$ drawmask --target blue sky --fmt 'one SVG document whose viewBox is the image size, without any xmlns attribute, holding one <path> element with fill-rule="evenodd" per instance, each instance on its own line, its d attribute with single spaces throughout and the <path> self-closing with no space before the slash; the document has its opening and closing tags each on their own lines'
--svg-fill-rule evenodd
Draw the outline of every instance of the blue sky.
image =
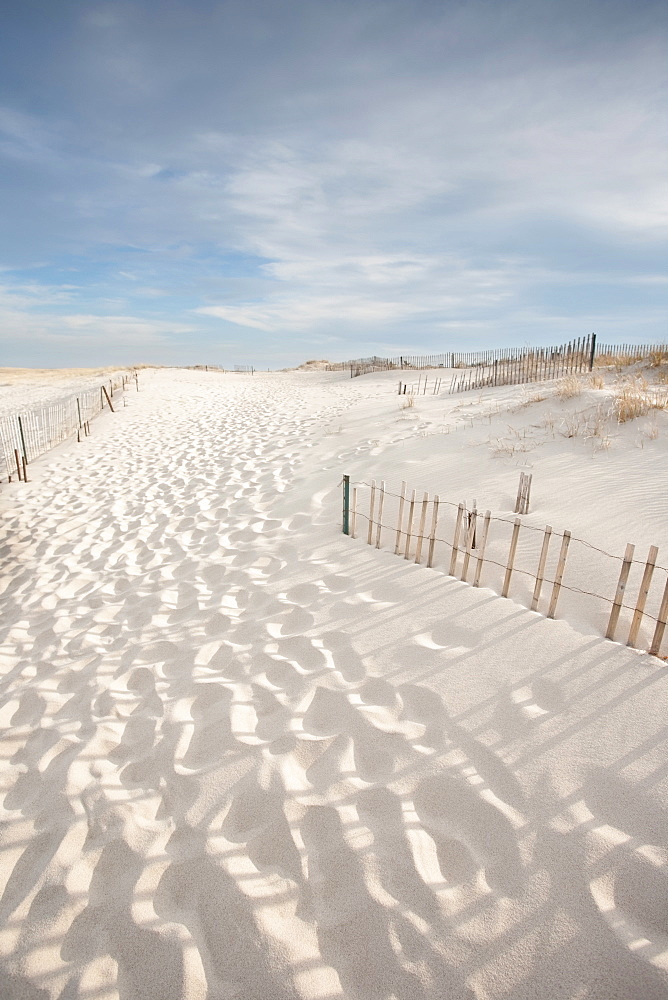
<svg viewBox="0 0 668 1000">
<path fill-rule="evenodd" d="M 4 365 L 61 366 L 140 362 L 290 365 L 306 360 L 559 342 L 595 331 L 604 342 L 668 340 L 668 6 L 663 2 L 449 0 L 241 0 L 233 2 L 84 2 L 16 0 L 4 6 L 0 50 L 0 326 Z"/>
</svg>

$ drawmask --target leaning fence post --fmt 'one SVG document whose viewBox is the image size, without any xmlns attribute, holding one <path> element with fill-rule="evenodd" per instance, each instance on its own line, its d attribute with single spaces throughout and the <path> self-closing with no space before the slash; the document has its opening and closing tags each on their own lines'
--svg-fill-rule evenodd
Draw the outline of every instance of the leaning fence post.
<svg viewBox="0 0 668 1000">
<path fill-rule="evenodd" d="M 531 611 L 537 611 L 543 582 L 546 563 L 552 531 L 551 525 L 546 525 L 536 574 L 535 585 L 531 605 Z"/>
<path fill-rule="evenodd" d="M 395 555 L 399 555 L 403 521 L 403 514 L 405 502 L 405 497 L 406 483 L 402 482 L 401 487 L 401 491 L 399 499 L 399 505 L 396 535 L 395 550 Z"/>
<path fill-rule="evenodd" d="M 515 518 L 509 551 L 508 559 L 501 596 L 507 599 L 508 595 L 513 568 L 521 522 L 519 518 Z"/>
<path fill-rule="evenodd" d="M 620 613 L 624 595 L 632 563 L 634 551 L 634 544 L 627 543 L 610 617 L 606 634 L 607 639 L 614 640 L 615 633 Z"/>
<path fill-rule="evenodd" d="M 113 412 L 115 412 L 108 393 L 104 385 L 101 387 L 110 409 Z"/>
<path fill-rule="evenodd" d="M 371 545 L 372 539 L 374 510 L 375 502 L 376 483 L 375 479 L 372 479 L 370 493 L 370 501 L 367 536 L 367 544 Z"/>
<path fill-rule="evenodd" d="M 417 540 L 416 549 L 415 563 L 420 564 L 424 534 L 429 495 L 426 491 L 423 496 L 418 536 Z"/>
<path fill-rule="evenodd" d="M 27 463 L 27 452 L 25 439 L 23 425 L 21 416 L 19 414 L 18 418 L 18 423 L 21 440 L 22 447 L 23 451 L 23 457 Z"/>
<path fill-rule="evenodd" d="M 488 534 L 491 517 L 491 513 L 488 509 L 485 514 L 484 518 L 482 536 L 480 544 L 477 550 L 477 563 L 474 577 L 473 586 L 478 588 L 480 581 L 481 573 Z"/>
<path fill-rule="evenodd" d="M 524 477 L 524 472 L 520 472 L 520 476 L 514 511 L 514 513 L 522 513 L 521 506 L 523 493 Z"/>
<path fill-rule="evenodd" d="M 455 573 L 458 554 L 458 546 L 460 533 L 464 510 L 464 505 L 460 503 L 458 506 L 458 510 L 454 533 L 451 558 L 449 570 L 449 575 L 454 577 Z"/>
<path fill-rule="evenodd" d="M 14 449 L 18 479 L 20 482 L 22 479 L 22 472 L 20 459 L 18 449 Z"/>
<path fill-rule="evenodd" d="M 571 537 L 570 531 L 564 530 L 558 562 L 547 617 L 551 619 L 555 618 L 557 604 L 561 587 L 565 566 L 566 558 Z"/>
<path fill-rule="evenodd" d="M 476 527 L 477 517 L 476 501 L 474 500 L 472 505 L 472 509 L 468 514 L 468 524 L 465 533 L 465 551 L 461 579 L 463 582 L 467 582 L 468 569 L 470 560 L 471 552 L 475 544 Z"/>
<path fill-rule="evenodd" d="M 529 502 L 532 478 L 532 474 L 527 474 L 521 473 L 519 501 L 515 512 L 522 514 L 527 514 L 529 511 Z"/>
<path fill-rule="evenodd" d="M 427 565 L 430 569 L 433 564 L 434 551 L 436 538 L 436 533 L 438 517 L 439 497 L 437 494 L 433 500 L 433 510 L 427 561 Z"/>
<path fill-rule="evenodd" d="M 649 654 L 658 656 L 666 627 L 668 616 L 668 578 L 667 578 L 655 630 L 649 650 Z"/>
<path fill-rule="evenodd" d="M 350 517 L 350 479 L 349 475 L 343 475 L 343 520 L 342 529 L 344 534 L 349 535 L 350 533 L 350 525 L 349 521 Z"/>
<path fill-rule="evenodd" d="M 385 492 L 385 481 L 381 481 L 378 514 L 377 513 L 378 520 L 376 536 L 375 547 L 379 550 L 381 541 L 382 520 Z"/>
<path fill-rule="evenodd" d="M 628 646 L 635 646 L 643 615 L 645 605 L 648 594 L 655 565 L 658 554 L 658 547 L 654 546 L 650 546 L 649 552 L 642 579 L 639 593 L 627 643 Z"/>
<path fill-rule="evenodd" d="M 413 521 L 416 496 L 416 491 L 412 490 L 411 498 L 409 506 L 409 510 L 405 545 L 404 556 L 405 560 L 409 558 L 411 539 L 412 537 Z"/>
</svg>

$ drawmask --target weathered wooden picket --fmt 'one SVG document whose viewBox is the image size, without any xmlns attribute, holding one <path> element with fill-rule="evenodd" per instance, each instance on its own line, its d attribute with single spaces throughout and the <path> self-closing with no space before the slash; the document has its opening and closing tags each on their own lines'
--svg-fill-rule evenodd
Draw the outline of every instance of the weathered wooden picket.
<svg viewBox="0 0 668 1000">
<path fill-rule="evenodd" d="M 558 607 L 565 606 L 565 620 L 586 621 L 612 641 L 622 632 L 627 645 L 660 655 L 668 618 L 668 569 L 657 565 L 658 548 L 651 545 L 646 560 L 634 560 L 634 545 L 627 545 L 624 557 L 614 556 L 567 531 L 555 532 L 550 524 L 542 528 L 519 517 L 493 516 L 490 510 L 478 511 L 476 502 L 457 504 L 401 484 L 400 492 L 389 491 L 385 481 L 352 483 L 345 477 L 343 531 L 352 537 L 362 535 L 369 546 L 394 550 L 394 554 L 417 564 L 441 568 L 450 576 L 477 587 L 484 584 L 504 597 L 512 597 L 533 611 L 543 611 L 548 618 L 556 618 Z M 516 507 L 519 515 L 528 513 L 530 477 L 521 476 Z M 636 594 L 630 604 L 625 601 L 626 594 Z M 596 584 L 613 596 L 596 592 Z"/>
<path fill-rule="evenodd" d="M 27 466 L 38 457 L 75 435 L 78 441 L 90 434 L 90 421 L 106 407 L 114 410 L 113 397 L 116 390 L 124 390 L 131 380 L 139 388 L 137 372 L 116 373 L 107 383 L 42 407 L 26 410 L 0 418 L 0 447 L 7 480 L 11 482 L 13 477 L 27 482 Z"/>
<path fill-rule="evenodd" d="M 553 379 L 589 371 L 593 368 L 596 340 L 593 334 L 588 337 L 579 339 L 555 348 L 528 348 L 515 358 L 499 360 L 472 368 L 462 375 L 452 376 L 449 392 L 453 393 L 493 386 L 513 385 Z"/>
<path fill-rule="evenodd" d="M 520 347 L 464 352 L 451 351 L 437 354 L 415 356 L 405 355 L 389 358 L 374 356 L 329 364 L 326 370 L 349 370 L 352 377 L 376 371 L 396 370 L 419 370 L 439 368 L 464 369 L 488 369 L 484 375 L 479 372 L 469 372 L 453 380 L 453 391 L 480 387 L 473 384 L 476 379 L 492 379 L 484 384 L 499 385 L 553 378 L 578 371 L 590 370 L 594 364 L 627 363 L 659 357 L 668 358 L 668 344 L 612 345 L 596 343 L 596 335 L 592 334 L 558 347 Z M 515 381 L 507 381 L 512 375 Z"/>
</svg>

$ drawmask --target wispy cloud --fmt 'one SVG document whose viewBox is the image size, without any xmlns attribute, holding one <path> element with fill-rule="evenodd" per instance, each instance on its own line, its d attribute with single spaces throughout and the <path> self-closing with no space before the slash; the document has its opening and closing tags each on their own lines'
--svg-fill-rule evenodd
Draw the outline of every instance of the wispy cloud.
<svg viewBox="0 0 668 1000">
<path fill-rule="evenodd" d="M 107 333 L 125 344 L 121 317 L 133 317 L 186 361 L 224 336 L 267 361 L 298 357 L 308 336 L 323 339 L 345 357 L 383 342 L 436 349 L 464 341 L 479 345 L 554 336 L 557 316 L 564 332 L 588 332 L 594 317 L 605 340 L 618 335 L 622 316 L 635 316 L 643 337 L 664 335 L 658 318 L 667 302 L 657 263 L 668 248 L 668 136 L 665 128 L 667 11 L 655 2 L 603 2 L 553 6 L 520 2 L 449 5 L 391 0 L 372 5 L 314 3 L 197 5 L 173 4 L 161 9 L 140 0 L 66 11 L 55 39 L 47 26 L 30 26 L 47 55 L 29 76 L 5 42 L 5 108 L 0 110 L 0 151 L 8 166 L 4 201 L 8 207 L 0 265 L 20 268 L 11 309 L 30 326 L 52 295 L 69 296 L 69 316 L 109 316 Z M 43 274 L 45 264 L 63 274 L 75 259 L 74 288 L 59 290 Z M 64 300 L 54 303 L 54 323 L 64 325 Z M 44 284 L 43 307 L 26 289 Z"/>
</svg>

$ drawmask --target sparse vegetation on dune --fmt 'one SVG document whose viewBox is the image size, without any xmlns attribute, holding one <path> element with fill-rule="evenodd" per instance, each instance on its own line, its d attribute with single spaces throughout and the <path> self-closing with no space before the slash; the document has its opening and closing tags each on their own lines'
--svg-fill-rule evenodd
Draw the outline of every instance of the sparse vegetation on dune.
<svg viewBox="0 0 668 1000">
<path fill-rule="evenodd" d="M 570 375 L 558 380 L 556 387 L 556 393 L 560 398 L 565 399 L 572 398 L 581 394 L 583 388 L 581 379 L 575 375 Z"/>
<path fill-rule="evenodd" d="M 640 376 L 623 382 L 617 387 L 613 401 L 613 410 L 618 422 L 623 423 L 646 415 L 652 410 L 668 410 L 668 388 L 649 385 L 644 378 Z"/>
</svg>

